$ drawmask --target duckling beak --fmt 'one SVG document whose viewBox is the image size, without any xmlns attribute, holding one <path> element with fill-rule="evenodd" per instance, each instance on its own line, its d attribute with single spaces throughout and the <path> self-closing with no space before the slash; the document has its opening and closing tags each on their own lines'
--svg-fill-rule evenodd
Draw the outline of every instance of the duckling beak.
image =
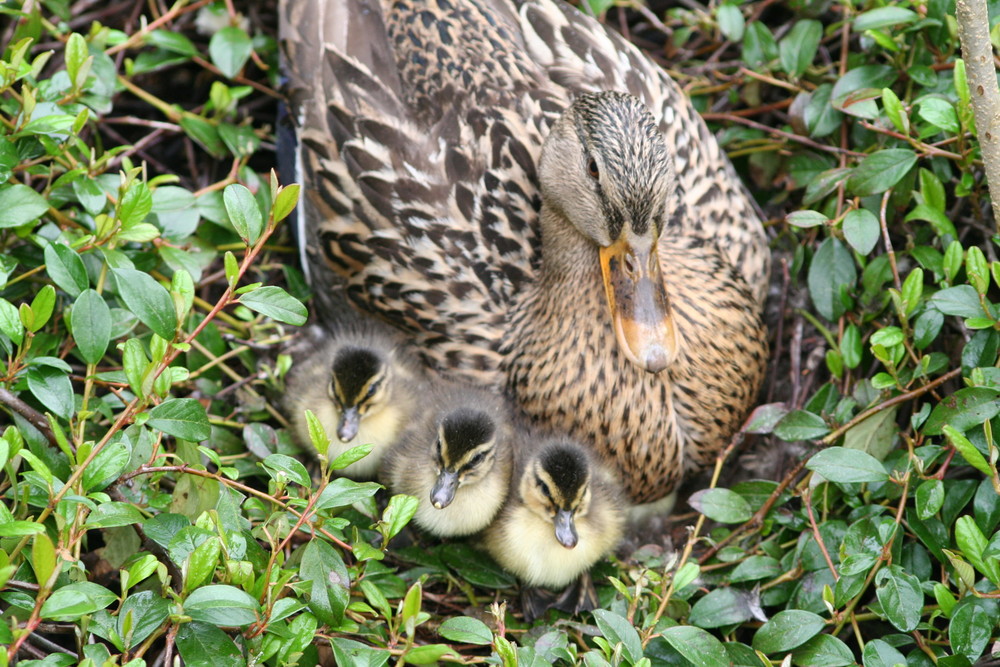
<svg viewBox="0 0 1000 667">
<path fill-rule="evenodd" d="M 458 473 L 444 470 L 438 476 L 431 490 L 430 497 L 433 506 L 437 509 L 442 509 L 450 505 L 454 499 L 458 484 Z"/>
<path fill-rule="evenodd" d="M 569 549 L 574 548 L 578 542 L 578 537 L 575 525 L 572 511 L 561 509 L 557 511 L 554 522 L 555 526 L 555 535 L 560 544 Z"/>
<path fill-rule="evenodd" d="M 619 240 L 607 247 L 599 248 L 600 259 L 606 294 L 608 300 L 615 332 L 620 348 L 632 363 L 651 373 L 658 373 L 666 367 L 675 349 L 674 329 L 669 314 L 667 293 L 663 282 L 655 237 L 647 248 L 631 243 L 624 233 Z"/>
<path fill-rule="evenodd" d="M 360 417 L 357 406 L 345 409 L 341 415 L 337 430 L 337 434 L 340 440 L 346 443 L 351 441 L 358 433 Z"/>
</svg>

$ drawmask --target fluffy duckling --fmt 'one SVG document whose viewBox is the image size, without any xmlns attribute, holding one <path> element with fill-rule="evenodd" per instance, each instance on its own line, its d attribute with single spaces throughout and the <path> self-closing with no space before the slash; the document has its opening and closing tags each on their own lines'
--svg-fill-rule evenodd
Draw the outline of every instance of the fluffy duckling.
<svg viewBox="0 0 1000 667">
<path fill-rule="evenodd" d="M 299 357 L 289 374 L 285 404 L 295 436 L 304 445 L 311 445 L 305 411 L 311 409 L 323 425 L 330 442 L 326 456 L 331 461 L 349 449 L 362 444 L 374 444 L 370 454 L 338 471 L 340 475 L 359 480 L 374 480 L 385 451 L 396 441 L 413 416 L 426 384 L 423 367 L 404 342 L 376 322 L 365 320 L 340 327 L 331 332 L 312 333 L 312 349 Z"/>
<path fill-rule="evenodd" d="M 594 563 L 613 549 L 621 539 L 626 521 L 625 504 L 620 486 L 586 448 L 573 441 L 558 439 L 549 442 L 534 452 L 526 452 L 515 473 L 510 500 L 484 536 L 485 547 L 497 563 L 515 575 L 528 587 L 522 593 L 522 606 L 526 618 L 531 621 L 551 606 L 574 613 L 595 608 L 598 600 L 588 571 Z M 560 595 L 538 588 L 565 589 Z"/>
<path fill-rule="evenodd" d="M 402 434 L 399 442 L 386 454 L 381 477 L 392 493 L 403 493 L 417 497 L 419 505 L 414 518 L 415 524 L 427 532 L 440 537 L 466 536 L 481 531 L 494 519 L 507 496 L 513 461 L 512 428 L 506 406 L 500 398 L 488 392 L 462 385 L 437 386 L 437 395 L 429 398 L 434 404 L 422 420 Z"/>
</svg>

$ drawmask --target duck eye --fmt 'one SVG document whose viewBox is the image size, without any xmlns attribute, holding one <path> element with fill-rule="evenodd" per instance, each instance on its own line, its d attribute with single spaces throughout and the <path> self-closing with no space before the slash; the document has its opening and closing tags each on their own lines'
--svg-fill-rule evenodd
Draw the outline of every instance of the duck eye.
<svg viewBox="0 0 1000 667">
<path fill-rule="evenodd" d="M 375 382 L 370 385 L 365 395 L 365 399 L 369 399 L 373 397 L 377 391 L 381 383 Z"/>
<path fill-rule="evenodd" d="M 486 452 L 480 452 L 473 457 L 468 463 L 467 467 L 472 468 L 477 466 L 481 464 L 485 460 L 486 456 Z"/>
<path fill-rule="evenodd" d="M 594 158 L 590 158 L 588 162 L 588 173 L 592 178 L 597 179 L 599 176 L 599 171 L 597 163 Z"/>
</svg>

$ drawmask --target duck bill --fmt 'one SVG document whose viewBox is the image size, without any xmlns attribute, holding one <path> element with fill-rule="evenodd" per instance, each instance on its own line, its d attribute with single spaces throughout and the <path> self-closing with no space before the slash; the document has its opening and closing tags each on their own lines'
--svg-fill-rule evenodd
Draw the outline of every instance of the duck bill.
<svg viewBox="0 0 1000 667">
<path fill-rule="evenodd" d="M 557 511 L 554 522 L 555 528 L 555 535 L 560 544 L 569 549 L 574 548 L 578 542 L 578 537 L 572 511 L 561 509 Z"/>
<path fill-rule="evenodd" d="M 648 372 L 657 373 L 665 369 L 675 350 L 675 332 L 669 313 L 667 293 L 662 277 L 655 240 L 644 249 L 630 243 L 624 236 L 608 247 L 600 248 L 600 261 L 607 299 L 618 344 L 630 362 Z"/>
<path fill-rule="evenodd" d="M 458 473 L 445 470 L 439 474 L 431 490 L 430 497 L 433 506 L 437 509 L 442 509 L 450 505 L 454 499 L 458 484 Z"/>
<path fill-rule="evenodd" d="M 357 407 L 351 407 L 344 410 L 338 423 L 337 434 L 340 440 L 345 443 L 349 442 L 355 438 L 359 429 L 360 416 Z"/>
</svg>

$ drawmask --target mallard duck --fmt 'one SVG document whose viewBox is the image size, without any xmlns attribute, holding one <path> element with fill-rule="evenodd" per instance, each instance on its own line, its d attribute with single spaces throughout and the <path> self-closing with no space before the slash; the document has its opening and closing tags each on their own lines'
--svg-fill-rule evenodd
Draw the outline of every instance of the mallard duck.
<svg viewBox="0 0 1000 667">
<path fill-rule="evenodd" d="M 508 412 L 502 399 L 481 390 L 459 384 L 438 384 L 435 392 L 428 396 L 423 410 L 424 416 L 402 434 L 398 443 L 387 452 L 380 476 L 391 492 L 415 496 L 420 502 L 413 521 L 422 529 L 439 537 L 465 536 L 479 532 L 493 520 L 507 496 L 513 460 L 512 429 Z"/>
<path fill-rule="evenodd" d="M 615 547 L 622 538 L 626 515 L 620 487 L 606 470 L 580 444 L 567 440 L 553 440 L 536 449 L 520 448 L 510 499 L 496 520 L 484 533 L 483 543 L 490 554 L 502 567 L 514 574 L 527 586 L 522 597 L 523 609 L 529 620 L 538 616 L 547 606 L 557 606 L 574 613 L 596 607 L 596 594 L 588 575 L 591 566 Z M 567 590 L 554 600 L 538 587 Z"/>
<path fill-rule="evenodd" d="M 372 320 L 356 319 L 329 330 L 316 328 L 310 333 L 309 349 L 298 355 L 287 379 L 285 405 L 294 434 L 303 446 L 312 448 L 305 411 L 311 409 L 325 429 L 330 444 L 326 455 L 330 461 L 357 445 L 370 444 L 375 446 L 366 457 L 339 470 L 337 474 L 355 479 L 374 480 L 384 453 L 398 438 L 417 410 L 425 388 L 426 380 L 423 365 L 402 340 L 387 328 Z"/>
<path fill-rule="evenodd" d="M 315 291 L 328 300 L 345 299 L 358 309 L 371 312 L 412 335 L 430 364 L 484 386 L 501 387 L 536 425 L 580 439 L 616 468 L 633 503 L 650 502 L 671 493 L 685 472 L 708 465 L 743 422 L 763 381 L 768 347 L 761 312 L 769 271 L 769 251 L 758 213 L 724 154 L 677 85 L 652 61 L 614 32 L 557 0 L 284 0 L 282 42 L 290 80 L 289 95 L 299 134 L 298 166 L 306 187 L 300 211 L 301 245 Z"/>
</svg>

